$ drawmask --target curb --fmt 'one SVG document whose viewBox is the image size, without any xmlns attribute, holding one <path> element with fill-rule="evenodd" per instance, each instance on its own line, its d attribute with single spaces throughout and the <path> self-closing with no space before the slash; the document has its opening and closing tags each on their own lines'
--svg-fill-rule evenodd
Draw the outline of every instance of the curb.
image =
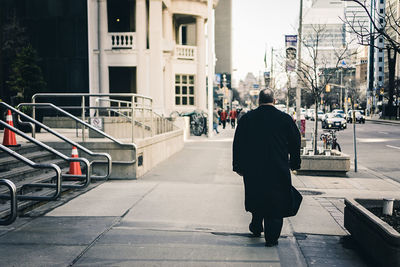
<svg viewBox="0 0 400 267">
<path fill-rule="evenodd" d="M 400 125 L 400 121 L 392 121 L 388 120 L 376 119 L 372 119 L 366 118 L 366 122 L 367 121 L 380 124 L 385 124 Z"/>
</svg>

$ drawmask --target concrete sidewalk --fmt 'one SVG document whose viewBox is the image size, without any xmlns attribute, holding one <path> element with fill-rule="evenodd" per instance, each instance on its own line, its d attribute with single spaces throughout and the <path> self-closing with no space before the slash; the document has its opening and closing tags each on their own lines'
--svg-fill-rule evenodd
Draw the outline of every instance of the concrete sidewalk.
<svg viewBox="0 0 400 267">
<path fill-rule="evenodd" d="M 7 228 L 0 228 L 0 266 L 281 266 L 367 266 L 364 261 L 346 238 L 347 233 L 343 226 L 343 197 L 400 197 L 400 185 L 362 167 L 359 173 L 349 173 L 349 178 L 293 176 L 293 184 L 304 194 L 304 201 L 297 217 L 285 219 L 283 232 L 277 247 L 265 248 L 263 238 L 251 238 L 248 232 L 249 214 L 245 213 L 242 178 L 231 171 L 231 149 L 234 130 L 227 128 L 211 139 L 202 136 L 190 138 L 182 151 L 170 158 L 136 181 L 108 181 L 77 197 L 64 205 L 36 218 L 19 218 L 19 223 Z"/>
</svg>

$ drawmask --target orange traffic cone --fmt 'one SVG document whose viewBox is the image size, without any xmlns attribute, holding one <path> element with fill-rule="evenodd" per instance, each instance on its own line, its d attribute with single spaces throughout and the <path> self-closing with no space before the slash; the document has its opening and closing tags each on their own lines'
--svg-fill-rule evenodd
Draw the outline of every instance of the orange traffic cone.
<svg viewBox="0 0 400 267">
<path fill-rule="evenodd" d="M 3 140 L 3 145 L 5 146 L 14 147 L 19 146 L 16 141 L 16 137 L 14 132 L 9 129 L 5 127 L 4 131 Z M 6 121 L 10 126 L 14 127 L 12 115 L 11 110 L 8 110 L 7 113 L 6 117 Z"/>
<path fill-rule="evenodd" d="M 78 162 L 70 162 L 70 166 L 68 174 L 78 175 L 82 175 L 81 169 L 80 167 L 80 163 Z M 78 158 L 78 151 L 76 147 L 74 146 L 73 145 L 71 157 L 74 158 Z"/>
</svg>

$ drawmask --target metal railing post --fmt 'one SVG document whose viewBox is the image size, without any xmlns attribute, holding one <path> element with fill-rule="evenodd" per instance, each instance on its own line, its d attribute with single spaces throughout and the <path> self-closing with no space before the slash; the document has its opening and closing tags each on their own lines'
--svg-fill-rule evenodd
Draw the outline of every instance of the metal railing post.
<svg viewBox="0 0 400 267">
<path fill-rule="evenodd" d="M 132 131 L 132 144 L 135 137 L 135 120 L 134 116 L 135 102 L 135 98 L 133 95 L 132 98 L 131 109 L 131 113 L 132 117 L 131 115 Z"/>
<path fill-rule="evenodd" d="M 85 96 L 82 96 L 82 104 L 81 102 L 82 110 L 82 121 L 85 121 Z M 86 126 L 82 125 L 82 141 L 85 142 L 85 127 Z"/>
<path fill-rule="evenodd" d="M 0 185 L 4 185 L 5 186 L 9 189 L 10 195 L 10 214 L 7 218 L 3 220 L 2 218 L 0 221 L 0 225 L 8 225 L 14 222 L 17 216 L 17 205 L 16 188 L 13 182 L 10 181 L 6 179 L 0 179 Z"/>
<path fill-rule="evenodd" d="M 36 126 L 37 125 L 33 124 L 32 131 L 32 137 L 35 138 L 36 134 Z M 32 117 L 35 121 L 36 119 L 36 113 L 35 115 L 36 111 L 35 106 L 33 106 Z M 32 101 L 32 103 L 35 104 L 35 99 L 33 96 Z"/>
<path fill-rule="evenodd" d="M 150 106 L 151 122 L 151 135 L 153 138 L 154 134 L 154 130 L 153 117 L 154 116 L 152 106 L 152 100 L 150 100 Z"/>
<path fill-rule="evenodd" d="M 144 100 L 145 100 L 142 96 L 142 137 L 144 140 L 145 136 L 145 105 Z"/>
</svg>

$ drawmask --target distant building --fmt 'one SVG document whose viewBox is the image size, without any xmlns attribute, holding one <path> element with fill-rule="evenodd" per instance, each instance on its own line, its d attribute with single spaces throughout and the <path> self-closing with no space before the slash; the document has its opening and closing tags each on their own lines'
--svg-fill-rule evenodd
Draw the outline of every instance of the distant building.
<svg viewBox="0 0 400 267">
<path fill-rule="evenodd" d="M 218 5 L 215 10 L 215 52 L 217 60 L 216 62 L 215 71 L 217 73 L 225 73 L 232 74 L 232 0 L 219 0 Z"/>
</svg>

